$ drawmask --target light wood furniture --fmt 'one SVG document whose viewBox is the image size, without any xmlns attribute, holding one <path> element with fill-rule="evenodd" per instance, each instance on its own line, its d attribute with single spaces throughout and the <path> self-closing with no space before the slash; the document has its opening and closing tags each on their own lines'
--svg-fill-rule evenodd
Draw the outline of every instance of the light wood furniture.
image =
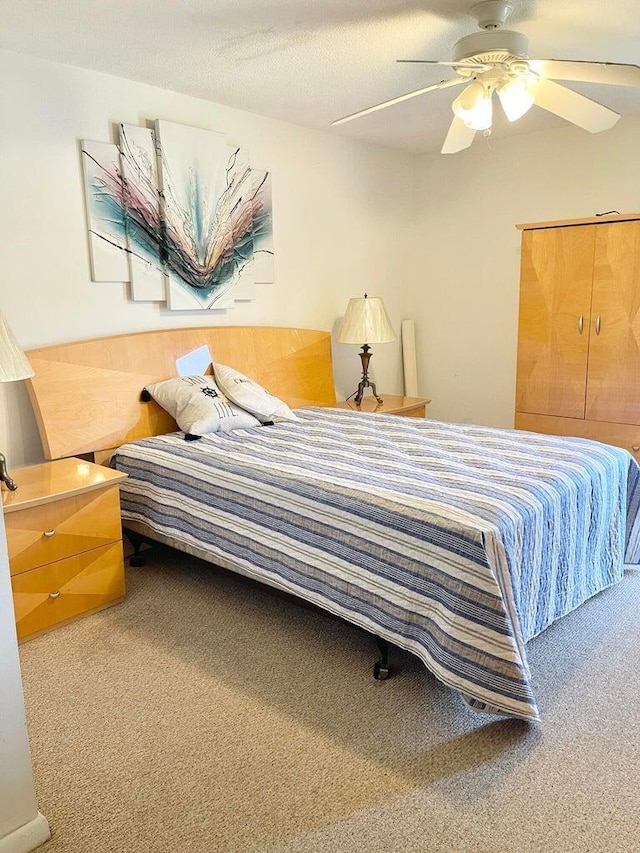
<svg viewBox="0 0 640 853">
<path fill-rule="evenodd" d="M 78 459 L 70 458 L 14 470 L 13 474 L 18 486 L 17 491 L 2 490 L 2 496 L 18 636 L 21 640 L 121 600 L 125 593 L 122 535 L 118 484 L 126 478 L 125 474 Z"/>
<path fill-rule="evenodd" d="M 515 428 L 555 434 L 577 435 L 621 446 L 637 454 L 640 450 L 640 213 L 608 217 L 516 226 L 522 230 L 522 251 Z"/>
<path fill-rule="evenodd" d="M 346 401 L 335 404 L 337 408 L 350 409 L 356 411 L 371 412 L 389 414 L 394 414 L 407 417 L 426 417 L 426 406 L 431 402 L 429 399 L 403 396 L 381 394 L 383 401 L 380 405 L 373 396 L 364 397 L 359 407 L 352 401 Z"/>
<path fill-rule="evenodd" d="M 109 337 L 31 350 L 27 355 L 36 375 L 27 382 L 46 459 L 97 452 L 96 462 L 108 458 L 112 449 L 128 441 L 177 430 L 176 422 L 154 401 L 141 404 L 139 397 L 144 385 L 176 376 L 176 359 L 206 344 L 214 361 L 229 365 L 251 377 L 293 407 L 309 405 L 334 405 L 336 400 L 331 359 L 331 338 L 328 332 L 293 328 L 228 326 L 162 330 Z"/>
</svg>

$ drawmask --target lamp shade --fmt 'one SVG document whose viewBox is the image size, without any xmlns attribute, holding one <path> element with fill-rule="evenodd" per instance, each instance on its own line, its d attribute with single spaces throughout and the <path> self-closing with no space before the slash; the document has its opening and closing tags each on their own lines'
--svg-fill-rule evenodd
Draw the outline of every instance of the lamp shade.
<svg viewBox="0 0 640 853">
<path fill-rule="evenodd" d="M 480 131 L 491 128 L 492 120 L 492 91 L 476 80 L 467 86 L 459 96 L 452 102 L 452 109 L 455 115 L 464 122 L 466 126 L 473 130 Z"/>
<path fill-rule="evenodd" d="M 0 311 L 0 382 L 7 382 L 25 379 L 35 375 L 33 370 L 23 351 L 16 340 L 2 313 Z"/>
<path fill-rule="evenodd" d="M 336 341 L 342 343 L 363 345 L 390 342 L 394 341 L 396 337 L 384 307 L 382 299 L 378 297 L 370 297 L 366 295 L 363 297 L 350 299 L 346 310 L 341 328 Z"/>
<path fill-rule="evenodd" d="M 508 81 L 498 89 L 498 96 L 506 116 L 510 122 L 516 121 L 524 115 L 531 107 L 534 103 L 534 98 L 527 88 L 527 80 L 516 78 Z"/>
</svg>

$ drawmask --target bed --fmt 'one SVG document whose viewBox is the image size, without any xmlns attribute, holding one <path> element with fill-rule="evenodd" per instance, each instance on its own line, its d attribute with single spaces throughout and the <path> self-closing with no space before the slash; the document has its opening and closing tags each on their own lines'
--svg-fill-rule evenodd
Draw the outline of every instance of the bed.
<svg viewBox="0 0 640 853">
<path fill-rule="evenodd" d="M 623 577 L 624 565 L 640 559 L 640 468 L 626 451 L 589 441 L 335 409 L 328 334 L 301 330 L 227 329 L 150 332 L 145 345 L 137 335 L 29 352 L 36 374 L 31 381 L 31 394 L 47 455 L 95 452 L 129 475 L 121 493 L 124 527 L 297 596 L 417 655 L 438 678 L 460 692 L 472 710 L 533 720 L 539 717 L 526 657 L 526 643 L 553 622 Z M 297 408 L 298 420 L 210 435 L 189 443 L 154 403 L 139 403 L 141 387 L 176 373 L 172 362 L 206 340 L 215 359 L 233 364 Z M 61 428 L 59 396 L 82 400 L 74 430 Z"/>
</svg>

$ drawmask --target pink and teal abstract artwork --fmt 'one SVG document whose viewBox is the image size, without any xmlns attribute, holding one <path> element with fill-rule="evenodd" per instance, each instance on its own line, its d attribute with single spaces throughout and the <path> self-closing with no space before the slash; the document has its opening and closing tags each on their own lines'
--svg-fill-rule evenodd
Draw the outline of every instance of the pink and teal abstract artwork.
<svg viewBox="0 0 640 853">
<path fill-rule="evenodd" d="M 92 277 L 96 281 L 128 281 L 132 301 L 164 301 L 170 310 L 220 310 L 254 298 L 254 285 L 273 282 L 273 241 L 270 173 L 252 168 L 248 151 L 230 146 L 222 134 L 158 120 L 153 129 L 121 124 L 119 144 L 83 142 L 82 147 L 91 252 Z"/>
<path fill-rule="evenodd" d="M 130 274 L 130 294 L 133 301 L 166 301 L 165 278 L 162 260 L 161 245 L 162 223 L 160 217 L 160 201 L 158 189 L 158 173 L 155 136 L 152 129 L 130 125 L 120 125 L 119 147 L 120 151 L 124 202 L 123 206 L 127 238 L 127 251 Z"/>
<path fill-rule="evenodd" d="M 85 183 L 88 218 L 90 256 L 93 281 L 101 282 L 129 282 L 129 269 L 127 257 L 127 240 L 124 207 L 123 190 L 120 169 L 120 155 L 118 147 L 113 144 L 101 142 L 84 141 L 82 145 L 82 154 Z"/>
</svg>

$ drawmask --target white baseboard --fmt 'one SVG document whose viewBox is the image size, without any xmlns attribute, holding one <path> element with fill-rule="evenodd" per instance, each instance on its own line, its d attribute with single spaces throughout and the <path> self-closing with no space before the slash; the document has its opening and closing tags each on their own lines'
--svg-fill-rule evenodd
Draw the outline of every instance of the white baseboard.
<svg viewBox="0 0 640 853">
<path fill-rule="evenodd" d="M 46 819 L 42 814 L 38 813 L 37 817 L 21 827 L 0 839 L 0 853 L 28 853 L 47 841 L 50 837 L 50 830 L 49 825 Z"/>
</svg>

